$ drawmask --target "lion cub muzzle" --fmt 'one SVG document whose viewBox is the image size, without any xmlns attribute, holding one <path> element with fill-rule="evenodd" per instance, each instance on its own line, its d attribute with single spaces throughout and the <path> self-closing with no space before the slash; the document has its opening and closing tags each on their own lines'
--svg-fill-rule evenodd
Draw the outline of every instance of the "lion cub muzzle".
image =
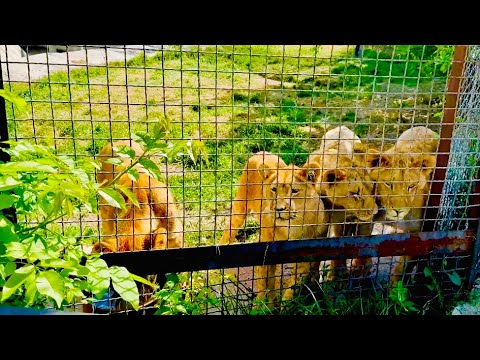
<svg viewBox="0 0 480 360">
<path fill-rule="evenodd" d="M 291 205 L 287 202 L 283 200 L 279 201 L 277 200 L 274 205 L 275 211 L 275 219 L 278 220 L 288 220 L 293 219 L 297 217 L 297 215 L 295 211 L 295 207 L 293 203 Z"/>
<path fill-rule="evenodd" d="M 410 210 L 410 208 L 397 209 L 393 209 L 391 208 L 386 211 L 386 218 L 387 220 L 396 221 L 403 220 L 409 214 Z"/>
</svg>

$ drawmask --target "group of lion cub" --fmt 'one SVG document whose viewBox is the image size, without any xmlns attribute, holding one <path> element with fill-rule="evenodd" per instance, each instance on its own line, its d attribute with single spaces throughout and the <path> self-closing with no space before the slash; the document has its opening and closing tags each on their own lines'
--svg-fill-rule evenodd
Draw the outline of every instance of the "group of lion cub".
<svg viewBox="0 0 480 360">
<path fill-rule="evenodd" d="M 429 181 L 436 163 L 436 152 L 438 144 L 438 134 L 423 126 L 412 127 L 401 134 L 392 148 L 382 151 L 367 147 L 351 130 L 343 125 L 327 131 L 320 142 L 319 148 L 310 154 L 306 163 L 301 167 L 286 164 L 280 157 L 268 152 L 258 152 L 248 159 L 239 180 L 238 189 L 220 243 L 227 244 L 234 242 L 238 232 L 244 224 L 247 214 L 251 212 L 255 215 L 260 225 L 260 242 L 334 237 L 355 234 L 366 235 L 386 233 L 417 232 L 421 230 L 424 209 L 430 189 Z M 125 198 L 128 205 L 126 210 L 121 211 L 101 201 L 100 214 L 104 239 L 95 249 L 107 251 L 125 251 L 151 248 L 162 249 L 182 246 L 183 232 L 180 215 L 172 194 L 165 184 L 155 180 L 139 169 L 139 179 L 135 184 L 125 175 L 118 180 L 133 191 L 139 200 L 140 207 L 135 207 Z M 260 298 L 275 296 L 275 272 L 279 272 L 277 265 L 255 266 L 255 287 Z M 284 285 L 282 299 L 287 300 L 293 297 L 292 285 L 305 275 L 318 268 L 318 263 L 299 263 Z M 129 162 L 125 161 L 123 165 L 117 166 L 104 162 L 97 178 L 98 182 L 111 180 Z M 330 261 L 330 270 L 326 279 L 334 279 L 337 269 L 346 267 L 344 261 Z M 395 282 L 403 271 L 408 259 L 404 256 L 394 268 L 392 278 Z M 372 259 L 361 258 L 353 261 L 352 266 L 359 269 L 368 269 Z M 138 144 L 128 141 L 120 141 L 112 145 L 130 145 L 139 156 L 142 151 Z M 99 155 L 104 158 L 113 156 L 111 144 L 107 144 Z"/>
</svg>

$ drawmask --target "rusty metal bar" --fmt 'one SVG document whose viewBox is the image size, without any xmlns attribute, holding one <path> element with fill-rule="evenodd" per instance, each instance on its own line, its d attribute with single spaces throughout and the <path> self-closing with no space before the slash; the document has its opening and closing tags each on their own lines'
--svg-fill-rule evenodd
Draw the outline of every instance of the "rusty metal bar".
<svg viewBox="0 0 480 360">
<path fill-rule="evenodd" d="M 430 233 L 408 234 L 397 234 L 370 236 L 346 237 L 322 239 L 253 243 L 157 250 L 103 254 L 102 258 L 110 265 L 125 266 L 133 273 L 140 274 L 148 274 L 206 270 L 269 264 L 294 263 L 305 261 L 315 261 L 346 258 L 353 258 L 365 256 L 378 257 L 400 255 L 413 255 L 417 256 L 431 254 L 471 254 L 473 246 L 474 235 L 473 231 L 439 231 Z"/>
<path fill-rule="evenodd" d="M 452 136 L 455 123 L 455 116 L 457 108 L 457 102 L 460 91 L 462 77 L 463 77 L 465 61 L 467 55 L 468 45 L 456 45 L 454 51 L 452 66 L 447 86 L 446 99 L 444 110 L 444 116 L 441 125 L 440 134 L 440 139 L 437 157 L 436 167 L 434 170 L 430 196 L 424 224 L 424 231 L 432 231 L 438 214 L 440 204 L 441 196 L 443 189 L 449 157 Z"/>
</svg>

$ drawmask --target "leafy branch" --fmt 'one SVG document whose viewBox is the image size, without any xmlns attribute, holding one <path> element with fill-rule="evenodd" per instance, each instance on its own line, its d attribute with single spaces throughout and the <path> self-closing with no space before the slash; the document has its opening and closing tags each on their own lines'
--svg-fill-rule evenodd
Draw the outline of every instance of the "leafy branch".
<svg viewBox="0 0 480 360">
<path fill-rule="evenodd" d="M 122 192 L 135 204 L 139 204 L 134 193 L 127 188 L 116 183 L 125 172 L 134 180 L 137 165 L 151 176 L 159 180 L 161 169 L 148 157 L 159 154 L 170 161 L 183 152 L 195 155 L 187 141 L 169 141 L 169 123 L 160 121 L 149 134 L 139 133 L 133 138 L 146 150 L 136 158 L 134 150 L 128 147 L 114 149 L 118 157 L 127 157 L 132 160 L 129 166 L 122 170 L 107 184 L 97 184 L 92 176 L 93 168 L 98 165 L 90 161 L 75 161 L 68 157 L 55 154 L 54 148 L 25 142 L 7 141 L 9 147 L 1 150 L 11 155 L 9 163 L 0 163 L 0 211 L 11 207 L 22 220 L 15 223 L 0 212 L 0 302 L 23 307 L 48 307 L 53 303 L 59 309 L 74 303 L 88 303 L 103 296 L 111 285 L 119 295 L 135 309 L 139 309 L 139 295 L 136 282 L 155 287 L 152 283 L 141 277 L 130 273 L 125 267 L 113 266 L 109 267 L 99 254 L 88 254 L 84 248 L 84 234 L 79 237 L 73 237 L 56 231 L 57 221 L 64 217 L 75 218 L 84 213 L 97 213 L 97 196 L 105 197 L 117 193 L 114 198 L 122 198 L 118 191 Z M 117 201 L 111 205 L 125 209 L 125 201 Z"/>
</svg>

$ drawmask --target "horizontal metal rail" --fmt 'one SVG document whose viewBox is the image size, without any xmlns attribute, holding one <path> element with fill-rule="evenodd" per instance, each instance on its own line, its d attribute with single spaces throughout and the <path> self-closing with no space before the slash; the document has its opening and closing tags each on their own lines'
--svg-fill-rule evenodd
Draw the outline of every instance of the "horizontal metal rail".
<svg viewBox="0 0 480 360">
<path fill-rule="evenodd" d="M 154 274 L 230 268 L 268 264 L 295 263 L 306 261 L 317 261 L 335 259 L 363 257 L 379 257 L 404 255 L 419 256 L 430 254 L 450 254 L 454 255 L 471 254 L 475 238 L 473 230 L 465 231 L 445 231 L 427 232 L 416 234 L 395 234 L 368 236 L 362 236 L 304 240 L 251 243 L 158 250 L 152 250 L 103 254 L 102 258 L 110 265 L 125 266 L 130 272 L 138 274 Z"/>
</svg>

